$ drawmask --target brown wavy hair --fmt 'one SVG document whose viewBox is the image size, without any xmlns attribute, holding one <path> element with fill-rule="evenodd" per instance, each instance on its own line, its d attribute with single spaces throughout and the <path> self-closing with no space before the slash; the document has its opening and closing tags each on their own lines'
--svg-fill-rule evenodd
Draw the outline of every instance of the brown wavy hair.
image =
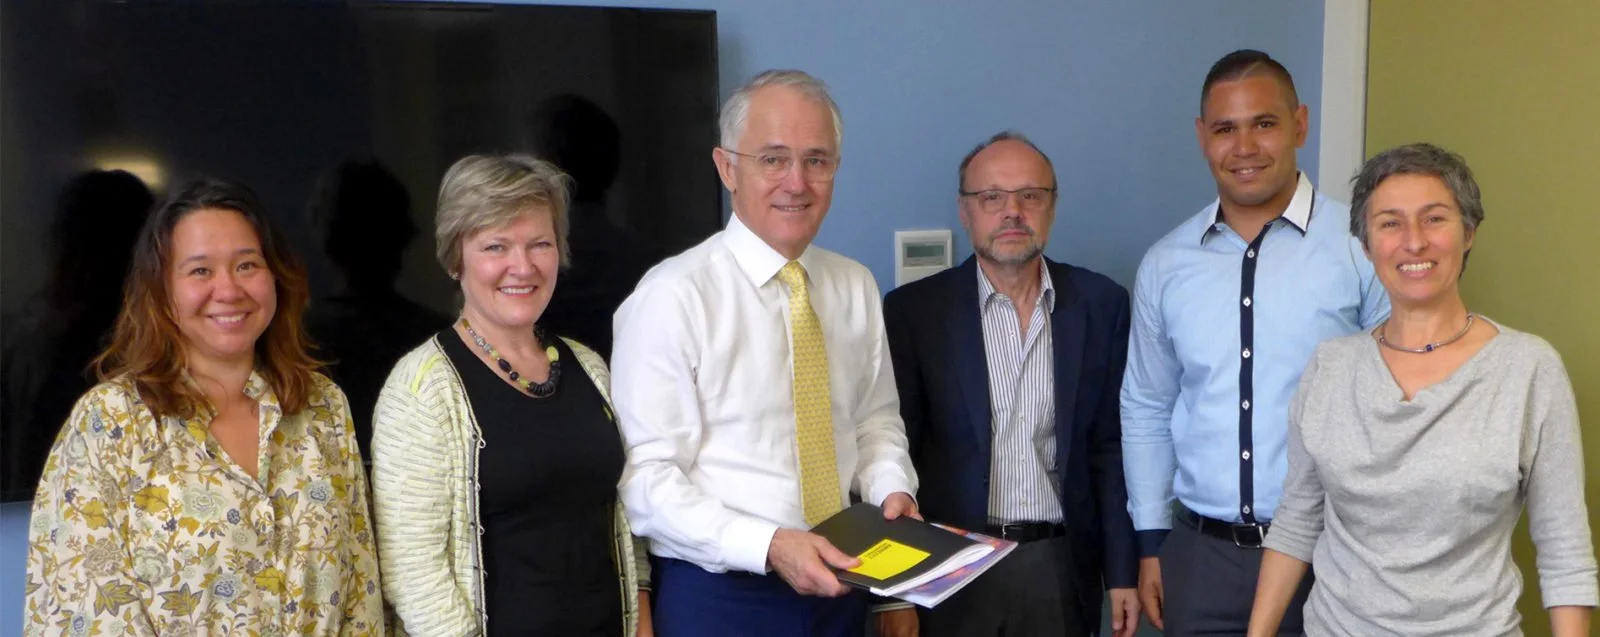
<svg viewBox="0 0 1600 637">
<path fill-rule="evenodd" d="M 186 355 L 184 343 L 172 310 L 168 278 L 172 234 L 178 222 L 193 212 L 204 210 L 228 210 L 240 214 L 255 230 L 267 268 L 273 274 L 277 309 L 266 330 L 255 344 L 255 366 L 275 393 L 285 413 L 301 411 L 308 405 L 314 382 L 313 375 L 322 365 L 308 352 L 311 346 L 301 320 L 310 298 L 305 270 L 264 215 L 263 208 L 252 190 L 240 183 L 204 176 L 183 186 L 148 218 L 139 235 L 124 289 L 124 302 L 116 322 L 109 347 L 92 362 L 101 381 L 125 375 L 131 378 L 142 398 L 157 416 L 194 417 L 210 402 L 198 387 L 185 379 Z"/>
</svg>

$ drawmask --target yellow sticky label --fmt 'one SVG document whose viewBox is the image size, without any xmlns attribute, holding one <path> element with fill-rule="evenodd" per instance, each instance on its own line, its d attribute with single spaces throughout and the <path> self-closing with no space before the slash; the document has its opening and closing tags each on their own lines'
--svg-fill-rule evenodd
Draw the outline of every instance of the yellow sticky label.
<svg viewBox="0 0 1600 637">
<path fill-rule="evenodd" d="M 930 553 L 888 539 L 884 539 L 856 557 L 862 562 L 859 566 L 848 570 L 854 573 L 880 580 L 891 578 L 915 566 L 928 557 Z"/>
</svg>

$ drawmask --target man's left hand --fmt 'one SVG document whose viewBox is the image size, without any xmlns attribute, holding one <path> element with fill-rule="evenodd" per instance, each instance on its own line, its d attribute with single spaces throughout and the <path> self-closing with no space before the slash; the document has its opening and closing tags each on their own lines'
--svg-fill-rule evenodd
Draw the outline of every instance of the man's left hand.
<svg viewBox="0 0 1600 637">
<path fill-rule="evenodd" d="M 1109 590 L 1112 629 L 1114 637 L 1132 637 L 1137 627 L 1140 610 L 1139 596 L 1137 588 L 1117 588 Z"/>
<path fill-rule="evenodd" d="M 881 506 L 883 510 L 885 519 L 892 520 L 904 515 L 920 521 L 923 518 L 914 499 L 906 492 L 897 492 L 888 496 L 883 502 Z"/>
</svg>

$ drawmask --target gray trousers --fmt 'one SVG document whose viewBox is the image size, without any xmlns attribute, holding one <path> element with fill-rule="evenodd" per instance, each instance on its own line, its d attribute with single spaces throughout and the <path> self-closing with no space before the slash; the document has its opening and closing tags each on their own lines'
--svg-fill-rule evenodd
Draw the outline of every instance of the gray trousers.
<svg viewBox="0 0 1600 637">
<path fill-rule="evenodd" d="M 977 579 L 933 609 L 919 609 L 921 637 L 1084 637 L 1090 634 L 1089 628 L 1082 617 L 1075 592 L 1067 588 L 1069 580 L 1061 570 L 1071 563 L 1070 547 L 1066 537 L 1024 543 Z"/>
<path fill-rule="evenodd" d="M 1166 637 L 1209 636 L 1237 636 L 1246 634 L 1264 549 L 1240 548 L 1230 541 L 1202 534 L 1182 520 L 1176 520 L 1171 531 L 1162 545 L 1159 556 L 1164 593 L 1163 616 Z M 1303 633 L 1302 610 L 1314 580 L 1309 569 L 1280 624 L 1279 636 L 1297 636 Z"/>
</svg>

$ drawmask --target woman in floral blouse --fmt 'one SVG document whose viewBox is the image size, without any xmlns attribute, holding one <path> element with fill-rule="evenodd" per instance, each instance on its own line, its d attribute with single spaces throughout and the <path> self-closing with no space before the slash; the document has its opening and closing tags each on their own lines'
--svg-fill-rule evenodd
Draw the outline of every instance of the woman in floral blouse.
<svg viewBox="0 0 1600 637">
<path fill-rule="evenodd" d="M 207 178 L 189 185 L 151 216 L 140 236 L 111 346 L 95 363 L 103 381 L 80 399 L 60 433 L 47 462 L 32 513 L 24 611 L 26 635 L 376 635 L 384 632 L 384 617 L 363 471 L 344 394 L 314 368 L 299 321 L 309 297 L 303 271 L 267 224 L 254 195 L 242 185 Z"/>
</svg>

